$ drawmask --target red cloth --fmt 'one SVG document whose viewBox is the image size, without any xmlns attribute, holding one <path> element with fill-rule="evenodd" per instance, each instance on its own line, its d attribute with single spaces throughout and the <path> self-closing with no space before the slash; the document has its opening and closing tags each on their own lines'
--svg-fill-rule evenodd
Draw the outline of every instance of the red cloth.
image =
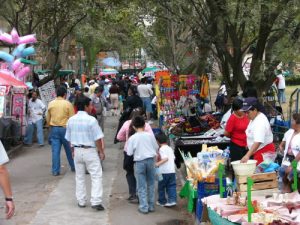
<svg viewBox="0 0 300 225">
<path fill-rule="evenodd" d="M 241 146 L 242 147 L 246 147 L 247 145 L 247 140 L 245 131 L 249 123 L 249 120 L 245 114 L 244 117 L 240 118 L 239 118 L 235 115 L 232 113 L 230 117 L 227 122 L 225 130 L 231 134 L 231 141 L 237 145 Z"/>
<path fill-rule="evenodd" d="M 261 164 L 259 163 L 263 162 L 263 154 L 268 152 L 273 153 L 271 152 L 275 152 L 275 147 L 274 143 L 271 143 L 267 145 L 261 149 L 255 152 L 253 157 L 255 161 L 256 160 L 257 160 L 257 164 L 255 165 Z"/>
</svg>

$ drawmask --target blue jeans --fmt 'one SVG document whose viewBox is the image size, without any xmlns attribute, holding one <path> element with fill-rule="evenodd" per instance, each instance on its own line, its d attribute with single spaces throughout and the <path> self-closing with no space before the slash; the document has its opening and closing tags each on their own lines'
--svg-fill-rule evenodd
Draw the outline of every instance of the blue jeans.
<svg viewBox="0 0 300 225">
<path fill-rule="evenodd" d="M 163 180 L 159 181 L 158 184 L 158 202 L 163 205 L 167 203 L 176 203 L 177 199 L 176 184 L 176 177 L 175 173 L 171 173 L 167 174 L 162 174 L 163 178 Z M 167 193 L 168 199 L 166 198 L 165 193 Z"/>
<path fill-rule="evenodd" d="M 28 124 L 26 131 L 26 134 L 24 138 L 24 143 L 27 144 L 32 144 L 32 140 L 35 127 L 37 128 L 37 136 L 38 144 L 40 145 L 44 145 L 44 141 L 43 126 L 43 119 L 39 119 L 41 120 L 36 121 L 36 123 L 34 123 Z"/>
<path fill-rule="evenodd" d="M 60 173 L 60 157 L 61 147 L 63 144 L 67 158 L 67 159 L 71 168 L 71 170 L 75 170 L 75 168 L 71 150 L 69 143 L 65 138 L 66 128 L 62 127 L 51 127 L 50 136 L 51 145 L 52 149 L 52 174 L 55 175 Z"/>
<path fill-rule="evenodd" d="M 286 101 L 285 93 L 285 89 L 278 89 L 278 99 L 280 103 L 285 103 Z"/>
<path fill-rule="evenodd" d="M 135 162 L 135 175 L 137 182 L 137 191 L 139 199 L 139 210 L 143 212 L 153 211 L 154 209 L 155 193 L 155 163 L 154 158 L 148 158 L 143 160 Z"/>
</svg>

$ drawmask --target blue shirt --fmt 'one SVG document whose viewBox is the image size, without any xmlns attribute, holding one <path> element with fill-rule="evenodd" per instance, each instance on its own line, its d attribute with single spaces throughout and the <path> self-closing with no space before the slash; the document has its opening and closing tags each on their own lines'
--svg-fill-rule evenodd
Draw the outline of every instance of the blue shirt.
<svg viewBox="0 0 300 225">
<path fill-rule="evenodd" d="M 68 121 L 67 125 L 65 138 L 70 142 L 72 146 L 76 146 L 83 145 L 88 146 L 95 147 L 95 141 L 100 139 L 104 137 L 104 135 L 96 119 L 88 114 L 87 112 L 83 111 L 78 111 L 76 115 L 72 116 Z"/>
</svg>

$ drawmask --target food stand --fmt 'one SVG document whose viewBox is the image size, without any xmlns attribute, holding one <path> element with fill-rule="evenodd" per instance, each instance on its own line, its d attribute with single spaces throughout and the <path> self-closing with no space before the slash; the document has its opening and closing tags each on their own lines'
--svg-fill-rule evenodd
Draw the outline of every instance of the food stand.
<svg viewBox="0 0 300 225">
<path fill-rule="evenodd" d="M 18 142 L 25 131 L 26 121 L 26 94 L 27 86 L 22 82 L 7 74 L 0 71 L 0 137 L 3 144 L 8 151 L 11 145 L 15 145 Z"/>
</svg>

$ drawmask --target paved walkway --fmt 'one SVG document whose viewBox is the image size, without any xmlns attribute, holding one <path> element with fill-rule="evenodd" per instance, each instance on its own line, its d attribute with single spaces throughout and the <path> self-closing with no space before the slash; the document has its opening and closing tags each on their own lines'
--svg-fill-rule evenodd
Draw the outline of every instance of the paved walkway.
<svg viewBox="0 0 300 225">
<path fill-rule="evenodd" d="M 116 117 L 109 117 L 106 119 L 105 130 L 106 156 L 103 167 L 103 204 L 106 209 L 105 211 L 94 211 L 89 205 L 85 208 L 78 208 L 75 196 L 75 181 L 74 174 L 68 168 L 64 151 L 62 149 L 62 175 L 57 177 L 53 177 L 50 172 L 51 164 L 51 149 L 48 144 L 43 148 L 38 148 L 36 144 L 31 148 L 24 148 L 16 155 L 12 159 L 8 166 L 11 176 L 17 212 L 13 219 L 8 221 L 4 219 L 4 207 L 0 208 L 0 225 L 89 225 L 93 224 L 110 225 L 172 225 L 178 224 L 183 225 L 189 224 L 185 222 L 191 216 L 186 213 L 185 207 L 186 201 L 179 200 L 179 206 L 171 209 L 156 206 L 155 212 L 147 215 L 140 214 L 137 210 L 137 204 L 131 204 L 126 200 L 128 196 L 128 189 L 125 177 L 125 173 L 122 168 L 123 151 L 120 149 L 120 144 L 114 145 L 113 141 L 118 121 Z M 89 174 L 85 177 L 89 184 Z M 179 185 L 178 190 L 180 189 L 180 182 L 178 181 Z M 87 191 L 91 190 L 88 185 Z"/>
</svg>

